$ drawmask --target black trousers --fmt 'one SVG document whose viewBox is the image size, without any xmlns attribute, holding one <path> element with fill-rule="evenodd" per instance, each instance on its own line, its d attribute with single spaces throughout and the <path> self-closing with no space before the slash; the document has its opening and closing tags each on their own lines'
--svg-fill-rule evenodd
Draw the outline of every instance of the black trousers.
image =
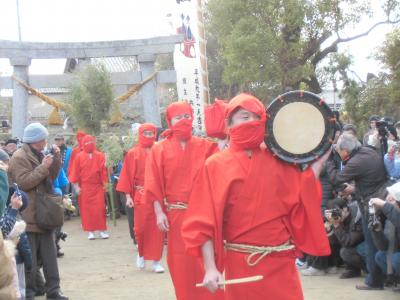
<svg viewBox="0 0 400 300">
<path fill-rule="evenodd" d="M 363 259 L 359 253 L 357 251 L 355 247 L 344 247 L 340 249 L 340 255 L 343 260 L 349 269 L 352 269 L 357 271 L 362 270 L 366 270 L 366 265 Z"/>
<path fill-rule="evenodd" d="M 125 206 L 126 215 L 127 215 L 129 231 L 131 239 L 133 240 L 134 244 L 136 244 L 136 242 L 134 232 L 134 208 L 132 208 Z"/>
<path fill-rule="evenodd" d="M 43 271 L 45 279 L 45 289 L 47 294 L 51 294 L 57 292 L 60 288 L 60 279 L 59 275 L 54 236 L 54 231 L 49 231 L 44 233 L 37 233 L 29 232 L 27 233 L 32 253 L 32 269 L 26 271 L 26 298 L 30 299 L 34 297 L 35 293 L 39 288 L 37 285 L 37 273 L 41 264 L 43 267 Z"/>
<path fill-rule="evenodd" d="M 329 256 L 309 256 L 308 261 L 307 259 L 308 265 L 320 270 L 325 270 L 330 267 L 340 266 L 341 262 L 340 253 L 340 246 L 338 243 L 334 242 L 332 243 L 330 239 L 331 255 Z"/>
</svg>

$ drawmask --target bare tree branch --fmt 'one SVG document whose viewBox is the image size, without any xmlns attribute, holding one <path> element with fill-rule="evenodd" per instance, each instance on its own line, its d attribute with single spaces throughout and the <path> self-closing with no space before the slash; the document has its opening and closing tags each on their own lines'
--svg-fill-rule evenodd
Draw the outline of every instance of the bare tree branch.
<svg viewBox="0 0 400 300">
<path fill-rule="evenodd" d="M 315 66 L 324 58 L 330 53 L 337 52 L 337 45 L 340 43 L 348 42 L 368 35 L 372 30 L 381 25 L 386 24 L 395 24 L 400 23 L 400 19 L 396 19 L 398 20 L 389 20 L 378 22 L 373 25 L 366 31 L 360 34 L 347 38 L 341 38 L 338 34 L 338 38 L 329 46 L 325 48 L 321 51 L 316 52 L 313 58 L 312 59 L 311 63 Z"/>
<path fill-rule="evenodd" d="M 389 20 L 378 22 L 376 23 L 372 26 L 365 32 L 348 38 L 340 38 L 340 37 L 334 42 L 340 43 L 344 42 L 348 42 L 359 38 L 365 36 L 367 36 L 372 30 L 381 25 L 388 24 L 396 24 L 400 22 L 400 19 L 396 19 L 398 20 L 392 20 L 394 21 Z"/>
</svg>

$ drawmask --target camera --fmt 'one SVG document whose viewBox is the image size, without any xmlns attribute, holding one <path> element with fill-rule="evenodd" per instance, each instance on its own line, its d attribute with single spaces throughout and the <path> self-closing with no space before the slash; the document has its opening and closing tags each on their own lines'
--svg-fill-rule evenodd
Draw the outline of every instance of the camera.
<svg viewBox="0 0 400 300">
<path fill-rule="evenodd" d="M 394 126 L 394 123 L 392 119 L 388 117 L 383 117 L 377 121 L 376 122 L 376 127 L 380 136 L 385 138 L 387 137 L 389 132 L 388 127 L 389 126 Z"/>
<path fill-rule="evenodd" d="M 63 240 L 65 242 L 68 236 L 69 235 L 65 232 L 61 231 L 58 233 L 56 238 L 59 239 Z"/>
<path fill-rule="evenodd" d="M 51 148 L 46 149 L 44 153 L 45 156 L 51 154 L 49 155 L 54 155 L 55 153 L 55 152 L 53 147 L 49 147 Z"/>
<path fill-rule="evenodd" d="M 22 195 L 19 188 L 17 183 L 14 183 L 13 185 L 15 192 L 17 196 L 22 196 Z"/>
<path fill-rule="evenodd" d="M 340 209 L 336 207 L 337 208 L 332 209 L 331 214 L 332 218 L 335 220 L 339 220 L 341 216 L 341 211 Z"/>
<path fill-rule="evenodd" d="M 377 214 L 371 214 L 373 215 L 369 215 L 368 222 L 368 227 L 371 231 L 375 232 L 379 232 L 383 230 L 383 226 L 382 223 L 376 215 Z"/>
</svg>

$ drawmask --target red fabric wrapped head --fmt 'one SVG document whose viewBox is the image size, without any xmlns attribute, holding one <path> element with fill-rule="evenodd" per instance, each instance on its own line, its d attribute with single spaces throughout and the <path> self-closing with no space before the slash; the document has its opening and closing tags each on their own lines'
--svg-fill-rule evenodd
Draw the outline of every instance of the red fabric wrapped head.
<svg viewBox="0 0 400 300">
<path fill-rule="evenodd" d="M 84 151 L 87 153 L 93 153 L 96 149 L 96 141 L 95 137 L 94 137 L 90 135 L 85 135 L 83 138 L 82 143 L 83 147 L 83 151 Z"/>
<path fill-rule="evenodd" d="M 151 147 L 154 143 L 155 139 L 156 139 L 157 129 L 155 125 L 151 123 L 145 123 L 141 125 L 140 124 L 139 131 L 138 141 L 140 145 L 141 146 L 145 148 Z M 153 132 L 153 137 L 148 137 L 144 136 L 144 131 L 149 131 Z"/>
<path fill-rule="evenodd" d="M 82 131 L 78 130 L 76 134 L 76 139 L 78 143 L 78 146 L 82 149 L 83 146 L 82 141 L 83 139 L 86 135 L 86 133 Z"/>
<path fill-rule="evenodd" d="M 225 139 L 227 135 L 227 131 L 225 121 L 226 110 L 228 105 L 227 101 L 221 100 L 216 98 L 215 101 L 212 105 L 205 107 L 204 112 L 205 127 L 207 136 L 220 139 Z"/>
<path fill-rule="evenodd" d="M 170 104 L 167 108 L 166 113 L 166 120 L 171 131 L 169 134 L 178 138 L 183 140 L 187 140 L 191 138 L 192 132 L 193 112 L 192 108 L 190 104 L 184 101 L 175 102 Z M 184 114 L 190 114 L 190 119 L 183 118 L 173 125 L 171 123 L 171 119 L 179 115 L 183 115 Z"/>
<path fill-rule="evenodd" d="M 169 127 L 171 128 L 171 119 L 176 116 L 178 115 L 185 114 L 189 114 L 193 120 L 193 111 L 191 105 L 185 101 L 177 101 L 179 102 L 174 102 L 169 105 L 166 110 L 166 121 Z"/>
<path fill-rule="evenodd" d="M 227 114 L 226 112 L 227 119 L 230 119 L 235 112 L 240 108 L 247 110 L 257 115 L 261 119 L 243 123 L 233 127 L 229 128 L 230 144 L 230 148 L 241 150 L 258 148 L 263 141 L 265 133 L 266 109 L 260 100 L 249 94 L 242 93 L 232 99 L 227 106 Z"/>
<path fill-rule="evenodd" d="M 235 112 L 238 108 L 242 108 L 249 111 L 254 113 L 259 116 L 261 121 L 266 121 L 266 111 L 265 107 L 261 101 L 259 99 L 252 95 L 247 93 L 242 93 L 238 95 L 231 99 L 226 108 L 226 118 L 230 118 L 233 112 Z"/>
</svg>

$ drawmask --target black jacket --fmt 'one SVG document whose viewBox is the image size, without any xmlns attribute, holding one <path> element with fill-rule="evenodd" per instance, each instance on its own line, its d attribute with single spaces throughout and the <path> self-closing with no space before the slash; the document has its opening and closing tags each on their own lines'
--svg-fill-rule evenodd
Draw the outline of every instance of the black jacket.
<svg viewBox="0 0 400 300">
<path fill-rule="evenodd" d="M 356 189 L 356 194 L 362 201 L 364 205 L 367 205 L 370 198 L 375 197 L 382 197 L 386 187 L 387 177 L 382 157 L 373 148 L 367 147 L 362 147 L 353 153 L 350 159 L 346 163 L 343 170 L 339 169 L 332 160 L 327 160 L 326 169 L 327 173 L 333 185 L 339 185 L 346 182 L 350 182 L 354 180 Z"/>
<path fill-rule="evenodd" d="M 356 202 L 352 202 L 349 206 L 349 210 L 350 214 L 338 227 L 334 228 L 334 233 L 339 242 L 342 247 L 355 247 L 364 240 L 362 229 L 361 218 L 361 213 L 358 206 Z"/>
<path fill-rule="evenodd" d="M 393 205 L 389 203 L 385 203 L 383 207 L 382 206 L 382 211 L 388 220 L 392 222 L 395 227 L 400 231 L 400 210 L 398 209 Z"/>
</svg>

